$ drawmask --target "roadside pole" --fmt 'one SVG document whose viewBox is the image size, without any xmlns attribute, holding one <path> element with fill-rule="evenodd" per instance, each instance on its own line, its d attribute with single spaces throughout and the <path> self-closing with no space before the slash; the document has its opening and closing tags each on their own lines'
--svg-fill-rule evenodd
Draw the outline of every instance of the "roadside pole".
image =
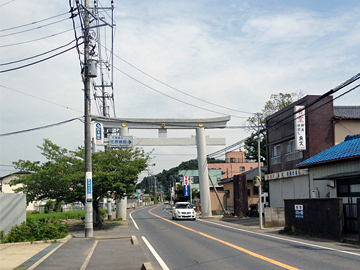
<svg viewBox="0 0 360 270">
<path fill-rule="evenodd" d="M 84 87 L 84 112 L 85 122 L 84 126 L 85 138 L 85 202 L 85 237 L 93 237 L 93 217 L 92 182 L 92 178 L 91 139 L 91 116 L 90 118 L 91 111 L 90 82 L 90 78 L 88 72 L 88 61 L 90 56 L 89 51 L 89 37 L 90 39 L 89 30 L 89 0 L 85 0 L 84 19 L 84 62 L 85 66 Z"/>
<path fill-rule="evenodd" d="M 261 158 L 260 149 L 260 114 L 258 114 L 258 173 L 260 178 L 259 193 L 259 204 L 258 202 L 259 210 L 259 223 L 260 229 L 263 229 L 262 209 L 262 204 L 261 200 L 262 196 L 261 197 L 262 189 L 261 172 L 261 167 L 260 156 Z"/>
</svg>

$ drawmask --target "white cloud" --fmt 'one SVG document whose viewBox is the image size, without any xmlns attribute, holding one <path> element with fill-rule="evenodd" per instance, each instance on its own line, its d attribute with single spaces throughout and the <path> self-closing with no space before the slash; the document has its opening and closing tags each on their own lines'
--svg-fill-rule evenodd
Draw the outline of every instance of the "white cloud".
<svg viewBox="0 0 360 270">
<path fill-rule="evenodd" d="M 189 1 L 122 1 L 116 4 L 115 13 L 116 28 L 114 52 L 138 68 L 161 81 L 189 94 L 226 107 L 253 112 L 260 111 L 272 93 L 304 91 L 308 94 L 322 94 L 358 73 L 360 36 L 358 29 L 360 24 L 358 13 L 360 7 L 357 1 L 345 1 L 333 6 L 319 8 L 316 3 L 293 1 L 287 1 L 280 4 L 276 1 L 257 2 Z M 82 115 L 83 107 L 83 94 L 78 55 L 74 50 L 46 62 L 19 70 L 0 74 L 1 85 L 63 105 L 59 106 L 0 87 L 0 132 L 5 133 L 50 124 Z M 115 100 L 117 117 L 158 118 L 193 118 L 222 116 L 180 103 L 142 85 L 114 69 Z M 83 144 L 83 123 L 77 122 L 54 128 L 0 138 L 0 164 L 8 164 L 17 159 L 37 159 L 41 158 L 35 145 L 40 145 L 43 138 L 47 138 L 64 147 L 72 149 Z M 68 1 L 32 1 L 18 0 L 0 8 L 0 30 L 32 22 L 69 11 Z M 35 55 L 65 44 L 74 39 L 73 30 L 63 34 L 23 45 L 0 48 L 0 63 L 16 60 Z M 141 82 L 176 99 L 215 111 L 246 117 L 250 115 L 223 109 L 198 101 L 171 89 L 139 72 L 115 57 L 115 66 Z M 50 35 L 73 28 L 71 19 L 52 26 L 0 39 L 0 46 Z M 245 138 L 248 134 L 242 130 L 226 129 L 206 132 L 213 137 L 226 137 L 228 145 Z M 159 155 L 155 173 L 179 164 L 185 157 L 181 156 L 169 158 Z M 196 157 L 196 150 L 185 148 L 159 148 L 155 150 L 160 153 L 193 153 Z M 359 104 L 357 90 L 340 99 L 337 104 Z M 157 136 L 155 131 L 133 131 L 136 136 Z M 242 125 L 246 120 L 233 117 L 228 125 Z M 194 136 L 194 131 L 182 132 L 182 136 Z M 209 154 L 223 147 L 208 147 Z M 93 114 L 98 112 L 92 103 Z M 81 111 L 68 110 L 65 106 Z M 6 171 L 0 171 L 0 175 L 5 175 Z M 105 6 L 107 1 L 99 1 Z M 18 10 L 19 2 L 23 8 Z"/>
</svg>

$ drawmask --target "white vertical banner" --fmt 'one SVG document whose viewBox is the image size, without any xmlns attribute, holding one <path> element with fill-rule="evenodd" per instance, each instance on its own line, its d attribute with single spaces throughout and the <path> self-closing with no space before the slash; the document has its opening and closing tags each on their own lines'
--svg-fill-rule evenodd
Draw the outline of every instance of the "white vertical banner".
<svg viewBox="0 0 360 270">
<path fill-rule="evenodd" d="M 295 106 L 294 109 L 295 114 L 294 117 L 295 117 L 294 122 L 295 143 L 295 150 L 306 150 L 306 135 L 305 122 L 306 124 L 305 117 L 305 113 L 304 106 Z"/>
<path fill-rule="evenodd" d="M 103 130 L 103 125 L 100 123 L 95 123 L 94 126 L 94 131 L 95 143 L 98 144 L 102 144 L 103 142 L 104 131 Z"/>
<path fill-rule="evenodd" d="M 93 194 L 92 189 L 92 172 L 86 172 L 86 201 L 88 202 L 92 202 L 92 197 L 93 199 L 92 192 Z"/>
</svg>

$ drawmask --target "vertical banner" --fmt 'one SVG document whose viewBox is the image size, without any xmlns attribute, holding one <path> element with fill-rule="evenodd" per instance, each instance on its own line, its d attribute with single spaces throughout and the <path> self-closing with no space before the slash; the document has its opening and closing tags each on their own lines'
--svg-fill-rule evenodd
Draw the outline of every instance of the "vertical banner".
<svg viewBox="0 0 360 270">
<path fill-rule="evenodd" d="M 86 201 L 88 202 L 92 202 L 92 197 L 93 199 L 92 195 L 93 191 L 92 193 L 92 172 L 86 172 Z"/>
<path fill-rule="evenodd" d="M 184 176 L 184 196 L 189 196 L 189 178 L 188 176 Z"/>
<path fill-rule="evenodd" d="M 303 110 L 304 106 L 295 106 L 294 109 L 295 114 L 294 117 L 295 117 L 294 122 L 295 143 L 295 150 L 306 150 L 306 143 L 305 116 L 305 110 Z M 298 111 L 301 110 L 302 110 L 302 111 Z"/>
<path fill-rule="evenodd" d="M 184 176 L 184 185 L 189 185 L 188 181 L 189 183 L 189 181 L 188 177 L 189 178 L 188 176 Z"/>
<path fill-rule="evenodd" d="M 184 185 L 184 196 L 189 196 L 189 186 L 188 185 Z"/>
<path fill-rule="evenodd" d="M 100 123 L 95 123 L 94 126 L 95 142 L 97 144 L 102 144 L 103 142 L 103 133 L 104 135 L 103 129 L 103 125 Z"/>
</svg>

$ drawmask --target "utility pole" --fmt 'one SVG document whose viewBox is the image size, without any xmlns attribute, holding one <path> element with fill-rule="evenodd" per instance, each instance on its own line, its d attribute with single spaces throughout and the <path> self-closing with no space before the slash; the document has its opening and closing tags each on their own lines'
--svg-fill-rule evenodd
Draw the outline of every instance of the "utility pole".
<svg viewBox="0 0 360 270">
<path fill-rule="evenodd" d="M 90 56 L 89 51 L 90 46 L 89 45 L 90 40 L 89 27 L 89 0 L 85 0 L 84 19 L 84 62 L 85 66 L 84 83 L 84 103 L 85 131 L 85 188 L 86 186 L 85 197 L 86 200 L 85 205 L 85 237 L 93 237 L 93 218 L 92 195 L 92 175 L 91 142 L 91 116 L 90 118 L 91 110 L 90 87 L 90 79 L 88 71 L 89 67 L 88 65 Z"/>
<path fill-rule="evenodd" d="M 262 196 L 261 195 L 262 191 L 261 170 L 261 163 L 260 156 L 261 158 L 260 149 L 260 115 L 259 113 L 257 114 L 258 118 L 258 172 L 260 180 L 259 191 L 259 223 L 260 229 L 263 229 L 262 209 L 262 204 L 261 200 Z"/>
</svg>

